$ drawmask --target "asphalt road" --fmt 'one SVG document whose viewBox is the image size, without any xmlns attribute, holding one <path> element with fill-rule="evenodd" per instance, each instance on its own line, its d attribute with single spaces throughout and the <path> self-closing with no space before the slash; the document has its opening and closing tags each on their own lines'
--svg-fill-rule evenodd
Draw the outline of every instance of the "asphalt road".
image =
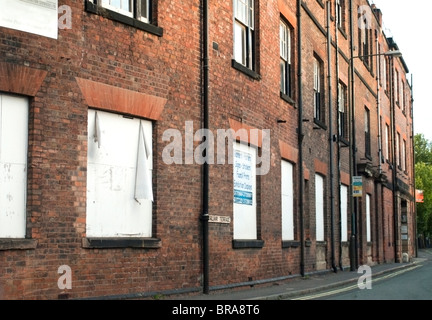
<svg viewBox="0 0 432 320">
<path fill-rule="evenodd" d="M 378 277 L 371 276 L 370 288 L 367 288 L 365 281 L 361 282 L 360 286 L 365 288 L 360 289 L 358 284 L 334 289 L 308 296 L 303 296 L 298 300 L 405 300 L 432 300 L 432 254 L 429 250 L 423 256 L 415 265 L 406 269 L 398 271 Z"/>
</svg>

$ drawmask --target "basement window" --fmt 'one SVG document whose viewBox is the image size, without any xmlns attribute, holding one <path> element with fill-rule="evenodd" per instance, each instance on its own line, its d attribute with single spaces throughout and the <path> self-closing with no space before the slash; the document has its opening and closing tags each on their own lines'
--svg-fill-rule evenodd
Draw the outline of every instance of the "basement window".
<svg viewBox="0 0 432 320">
<path fill-rule="evenodd" d="M 151 33 L 158 36 L 163 36 L 163 29 L 156 25 L 156 9 L 157 0 L 86 0 L 85 5 L 86 11 L 107 17 L 109 19 L 123 23 Z"/>
<path fill-rule="evenodd" d="M 122 240 L 127 239 L 150 239 L 152 235 L 152 221 L 153 197 L 152 174 L 153 165 L 152 156 L 152 122 L 145 120 L 117 114 L 89 109 L 88 114 L 87 207 L 86 233 L 88 238 L 94 240 L 89 243 L 95 245 L 104 243 L 93 239 L 111 239 L 110 246 L 113 238 Z M 137 242 L 138 247 L 149 242 Z"/>
</svg>

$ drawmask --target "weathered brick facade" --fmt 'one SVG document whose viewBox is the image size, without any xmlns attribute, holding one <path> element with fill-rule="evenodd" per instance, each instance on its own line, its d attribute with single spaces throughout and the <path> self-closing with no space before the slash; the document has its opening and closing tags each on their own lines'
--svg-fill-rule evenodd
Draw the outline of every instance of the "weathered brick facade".
<svg viewBox="0 0 432 320">
<path fill-rule="evenodd" d="M 326 1 L 316 0 L 296 1 L 292 0 L 254 1 L 253 71 L 234 62 L 233 1 L 209 2 L 208 108 L 209 128 L 215 135 L 218 129 L 251 132 L 255 129 L 270 131 L 270 150 L 262 140 L 255 143 L 258 153 L 270 152 L 270 171 L 256 177 L 256 239 L 235 239 L 233 193 L 233 165 L 227 164 L 209 164 L 208 271 L 204 259 L 202 163 L 187 161 L 187 139 L 203 126 L 203 38 L 203 1 L 152 1 L 151 18 L 147 23 L 99 7 L 91 1 L 59 0 L 57 4 L 71 7 L 72 29 L 59 29 L 58 40 L 0 26 L 0 94 L 26 96 L 29 101 L 26 225 L 26 238 L 0 238 L 0 299 L 43 299 L 109 297 L 118 298 L 151 297 L 156 294 L 200 292 L 207 282 L 213 290 L 286 280 L 296 275 L 325 270 L 349 270 L 350 265 L 374 264 L 402 260 L 402 253 L 414 256 L 415 236 L 411 90 L 406 78 L 408 70 L 402 58 L 371 56 L 368 67 L 362 58 L 353 58 L 355 79 L 350 76 L 350 57 L 365 55 L 359 48 L 358 7 L 366 8 L 371 40 L 368 54 L 374 55 L 397 49 L 397 45 L 381 31 L 380 11 L 370 7 L 366 0 L 341 1 L 341 26 L 337 27 L 337 1 L 330 1 L 330 18 L 327 14 Z M 92 239 L 86 235 L 87 207 L 88 108 L 153 121 L 153 187 L 152 236 L 147 238 L 124 237 Z M 293 164 L 293 240 L 282 237 L 281 160 Z M 280 24 L 281 18 L 291 29 L 291 91 L 289 95 L 280 95 Z M 182 152 L 177 164 L 164 163 L 164 150 L 169 143 L 163 136 L 171 128 L 182 133 Z M 316 241 L 316 174 L 323 176 L 323 217 L 324 241 Z M 314 111 L 314 56 L 321 61 L 321 117 L 316 119 Z M 346 135 L 340 138 L 338 120 L 339 82 L 345 86 Z M 405 143 L 406 160 L 396 168 L 394 140 L 398 133 Z M 363 194 L 354 204 L 351 185 L 353 173 L 363 177 Z M 70 266 L 72 288 L 59 288 L 60 266 Z M 397 92 L 393 70 L 397 70 L 406 96 L 398 104 L 390 98 Z M 377 75 L 386 75 L 382 66 L 376 67 L 378 61 L 388 60 L 389 88 L 377 82 Z M 342 241 L 341 207 L 347 207 L 347 239 Z M 365 109 L 369 110 L 370 150 L 366 150 Z M 356 257 L 349 255 L 353 229 L 356 233 Z M 389 127 L 389 159 L 384 153 L 386 123 Z M 341 205 L 340 185 L 347 187 L 347 203 Z M 229 217 L 229 223 L 212 222 L 215 216 Z M 355 228 L 351 228 L 353 208 L 357 208 Z M 403 225 L 408 227 L 407 241 L 401 232 Z M 370 218 L 370 229 L 366 224 L 367 213 Z M 349 94 L 354 84 L 354 100 Z M 198 147 L 201 141 L 193 141 L 193 147 Z M 355 139 L 350 135 L 355 125 Z"/>
</svg>

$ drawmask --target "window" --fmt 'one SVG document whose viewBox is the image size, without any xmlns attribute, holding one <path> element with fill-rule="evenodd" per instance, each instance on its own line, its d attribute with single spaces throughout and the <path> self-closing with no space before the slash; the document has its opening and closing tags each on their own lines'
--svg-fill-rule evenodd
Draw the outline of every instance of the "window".
<svg viewBox="0 0 432 320">
<path fill-rule="evenodd" d="M 400 79 L 398 70 L 395 70 L 395 77 L 396 97 L 396 102 L 399 106 L 400 100 Z"/>
<path fill-rule="evenodd" d="M 348 187 L 344 185 L 341 185 L 340 192 L 340 196 L 341 216 L 341 241 L 343 242 L 347 242 L 348 240 Z"/>
<path fill-rule="evenodd" d="M 234 57 L 235 61 L 249 69 L 253 70 L 255 69 L 254 62 L 254 47 L 255 43 L 254 36 L 254 0 L 234 0 Z"/>
<path fill-rule="evenodd" d="M 93 0 L 92 2 L 95 4 L 100 5 L 105 8 L 119 13 L 148 23 L 150 22 L 150 0 Z"/>
<path fill-rule="evenodd" d="M 315 195 L 316 229 L 316 241 L 323 241 L 325 240 L 324 231 L 324 179 L 321 175 L 317 174 L 315 176 Z"/>
<path fill-rule="evenodd" d="M 365 155 L 370 158 L 371 156 L 371 144 L 370 119 L 370 113 L 369 109 L 365 108 L 365 132 Z"/>
<path fill-rule="evenodd" d="M 281 167 L 281 175 L 282 211 L 282 240 L 294 240 L 294 197 L 293 174 L 293 166 L 289 161 L 282 160 Z"/>
<path fill-rule="evenodd" d="M 28 136 L 28 99 L 23 97 L 0 94 L 0 238 L 25 238 L 26 232 L 26 213 L 27 183 L 27 158 Z"/>
<path fill-rule="evenodd" d="M 152 172 L 153 167 L 152 154 L 152 122 L 132 117 L 89 109 L 88 114 L 88 147 L 87 190 L 87 237 L 113 237 L 124 238 L 133 237 L 150 238 L 152 234 L 152 203 L 153 199 Z"/>
<path fill-rule="evenodd" d="M 314 75 L 313 83 L 314 85 L 314 118 L 324 124 L 323 96 L 322 94 L 323 90 L 323 71 L 322 62 L 315 56 L 313 61 Z"/>
<path fill-rule="evenodd" d="M 163 29 L 157 26 L 156 16 L 158 0 L 85 0 L 85 11 L 102 16 L 104 17 L 121 23 L 150 33 L 160 37 L 163 37 Z"/>
<path fill-rule="evenodd" d="M 371 242 L 371 197 L 368 193 L 366 196 L 366 238 L 367 242 Z"/>
<path fill-rule="evenodd" d="M 358 25 L 359 29 L 358 34 L 359 52 L 359 56 L 361 56 L 364 63 L 368 69 L 372 70 L 372 60 L 374 58 L 370 56 L 373 54 L 373 43 L 372 38 L 373 40 L 372 28 L 370 28 L 370 22 L 368 22 L 367 15 L 360 12 L 364 11 L 359 9 L 358 12 L 359 12 L 358 21 L 360 22 Z"/>
<path fill-rule="evenodd" d="M 407 157 L 406 156 L 406 142 L 403 138 L 402 147 L 402 152 L 401 150 L 402 156 L 402 169 L 405 173 L 406 169 L 406 161 Z"/>
<path fill-rule="evenodd" d="M 291 33 L 292 35 L 291 29 L 285 22 L 281 20 L 280 23 L 280 63 L 281 77 L 280 86 L 281 84 L 280 92 L 292 98 L 292 84 L 291 75 L 292 71 L 291 62 Z"/>
<path fill-rule="evenodd" d="M 337 6 L 336 10 L 336 14 L 337 24 L 339 28 L 343 31 L 345 31 L 345 21 L 346 17 L 345 16 L 345 0 L 336 0 L 336 6 Z"/>
<path fill-rule="evenodd" d="M 406 111 L 406 95 L 405 84 L 402 80 L 401 84 L 402 100 L 402 109 L 405 114 Z"/>
<path fill-rule="evenodd" d="M 339 83 L 338 88 L 338 114 L 339 134 L 340 138 L 347 139 L 348 139 L 348 123 L 347 102 L 347 88 L 343 83 Z"/>
<path fill-rule="evenodd" d="M 401 164 L 400 143 L 400 133 L 397 133 L 396 138 L 396 164 L 400 169 Z"/>
<path fill-rule="evenodd" d="M 391 146 L 390 143 L 391 139 L 390 135 L 391 133 L 389 124 L 386 124 L 385 129 L 385 157 L 387 161 L 390 161 L 391 158 L 390 153 Z"/>
<path fill-rule="evenodd" d="M 233 152 L 234 157 L 233 166 L 233 224 L 233 233 L 234 239 L 243 240 L 257 240 L 257 206 L 256 177 L 256 162 L 257 152 L 256 148 L 235 142 Z"/>
</svg>

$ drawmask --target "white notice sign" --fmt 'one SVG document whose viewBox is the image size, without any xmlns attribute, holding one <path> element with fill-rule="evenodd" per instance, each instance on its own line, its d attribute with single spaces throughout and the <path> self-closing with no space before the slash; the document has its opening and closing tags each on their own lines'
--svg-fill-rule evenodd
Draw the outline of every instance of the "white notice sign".
<svg viewBox="0 0 432 320">
<path fill-rule="evenodd" d="M 253 206 L 253 189 L 252 162 L 252 157 L 250 153 L 238 150 L 234 150 L 234 203 Z"/>
<path fill-rule="evenodd" d="M 55 39 L 58 37 L 58 0 L 0 0 L 0 27 L 4 27 L 22 31 L 39 35 Z"/>
</svg>

